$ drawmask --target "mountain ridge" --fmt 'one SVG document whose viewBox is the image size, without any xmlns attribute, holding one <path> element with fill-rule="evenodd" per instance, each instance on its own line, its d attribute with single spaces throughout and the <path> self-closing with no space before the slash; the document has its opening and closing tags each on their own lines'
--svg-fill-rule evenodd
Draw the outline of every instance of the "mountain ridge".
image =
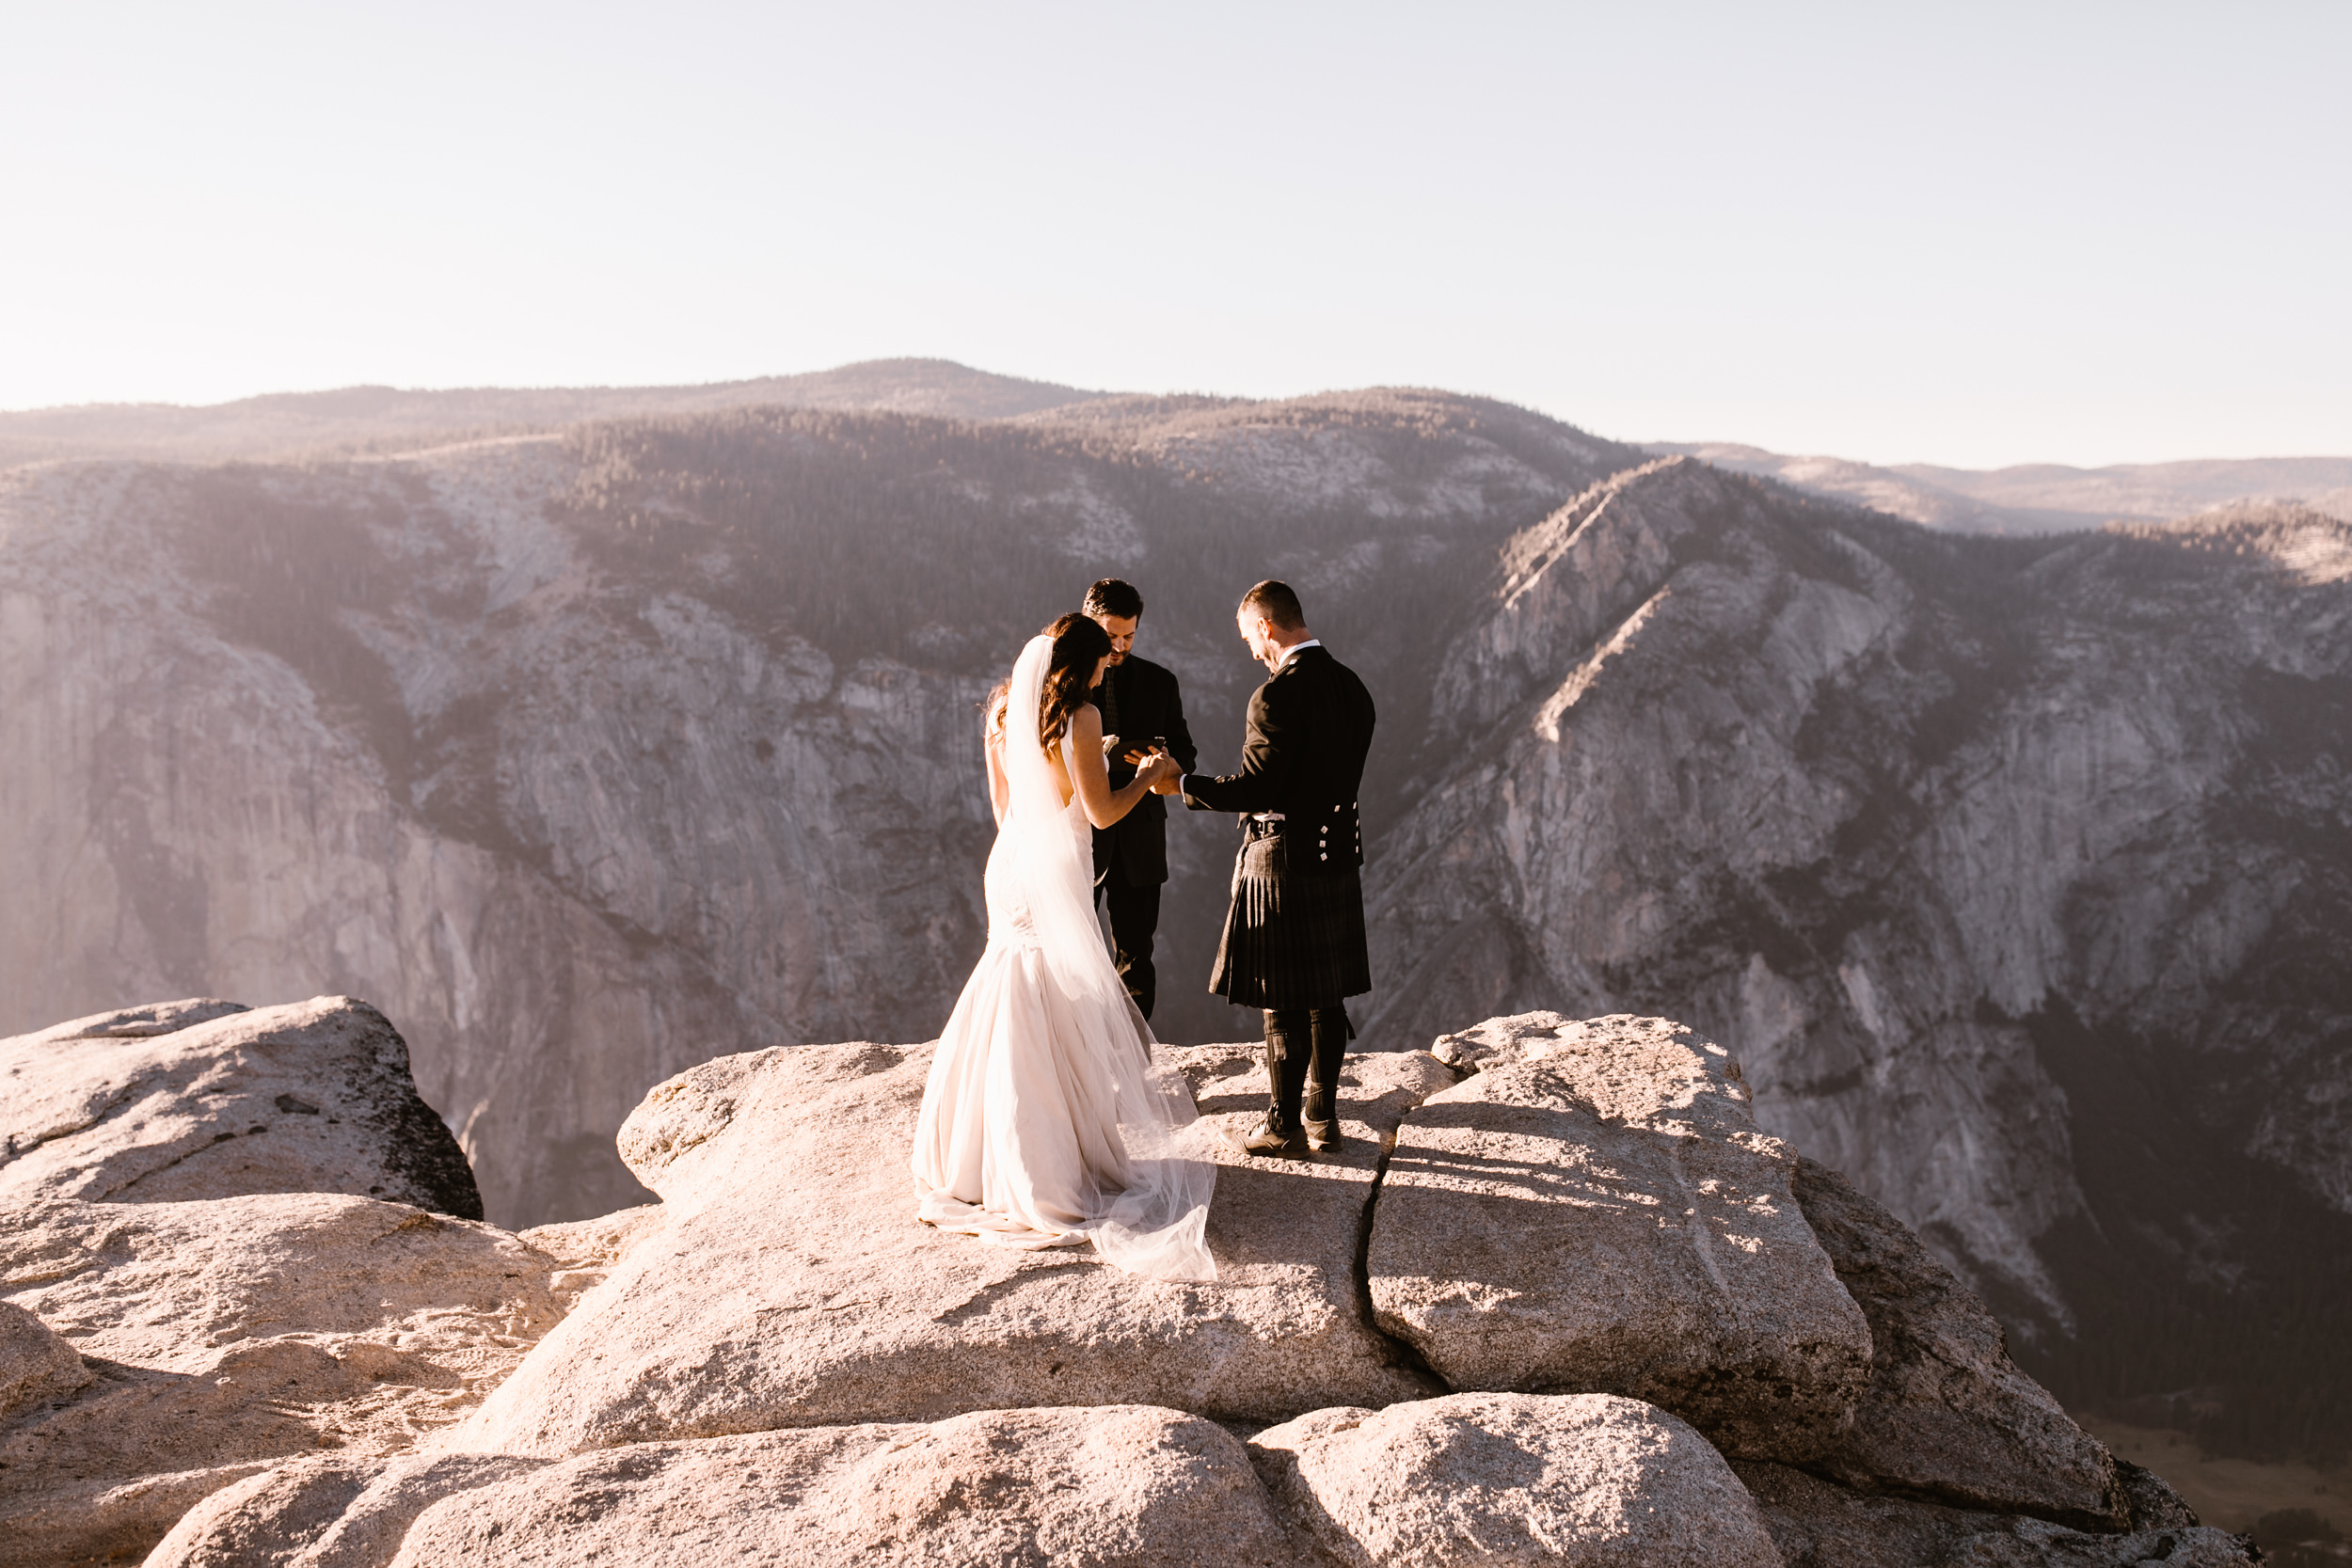
<svg viewBox="0 0 2352 1568">
<path fill-rule="evenodd" d="M 1284 399 L 1096 391 L 984 371 L 942 358 L 906 357 L 861 361 L 815 372 L 679 386 L 405 389 L 376 386 L 262 395 L 215 404 L 97 404 L 0 412 L 0 467 L 34 461 L 96 457 L 193 461 L 274 461 L 405 452 L 489 436 L 554 433 L 590 420 L 675 416 L 767 405 L 916 414 L 961 420 L 1133 429 L 1250 409 L 1297 408 L 1322 398 L 1364 397 L 1362 390 Z M 1982 471 L 1922 463 L 1881 467 L 1831 456 L 1793 456 L 1731 441 L 1645 442 L 1651 455 L 1692 455 L 1948 531 L 2017 534 L 2082 530 L 2115 520 L 2154 521 L 2240 500 L 2301 499 L 2337 516 L 2352 516 L 2352 456 L 2190 460 L 2088 468 L 2036 463 Z M 1464 394 L 1386 388 L 1366 389 L 1447 398 Z"/>
<path fill-rule="evenodd" d="M 324 391 L 265 394 L 216 404 L 89 404 L 0 412 L 0 467 L 41 459 L 105 457 L 198 461 L 276 461 L 489 434 L 535 433 L 596 420 L 694 413 L 764 404 L 907 412 L 964 419 L 1010 419 L 1107 395 L 977 370 L 944 359 L 900 358 L 860 362 L 818 372 L 688 386 L 414 389 L 362 386 Z"/>
<path fill-rule="evenodd" d="M 2352 518 L 2352 457 L 2200 459 L 2086 468 L 2034 463 L 1981 471 L 1928 464 L 1878 466 L 1825 455 L 1792 456 L 1734 442 L 1649 442 L 1644 449 L 1657 455 L 1693 455 L 1728 469 L 1778 480 L 1808 492 L 1853 502 L 1933 528 L 1961 532 L 2025 535 L 2094 529 L 2109 522 L 2153 522 L 2245 501 L 2302 501 L 2339 518 Z"/>
</svg>

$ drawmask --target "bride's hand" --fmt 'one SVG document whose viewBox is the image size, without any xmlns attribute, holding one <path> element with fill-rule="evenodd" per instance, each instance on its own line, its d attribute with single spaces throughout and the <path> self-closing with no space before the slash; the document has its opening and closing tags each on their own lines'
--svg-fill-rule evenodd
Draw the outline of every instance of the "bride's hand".
<svg viewBox="0 0 2352 1568">
<path fill-rule="evenodd" d="M 1165 752 L 1153 752 L 1138 770 L 1139 775 L 1149 775 L 1149 787 L 1155 793 L 1172 793 L 1172 790 L 1163 786 L 1171 785 L 1181 777 L 1182 768 L 1175 758 Z"/>
</svg>

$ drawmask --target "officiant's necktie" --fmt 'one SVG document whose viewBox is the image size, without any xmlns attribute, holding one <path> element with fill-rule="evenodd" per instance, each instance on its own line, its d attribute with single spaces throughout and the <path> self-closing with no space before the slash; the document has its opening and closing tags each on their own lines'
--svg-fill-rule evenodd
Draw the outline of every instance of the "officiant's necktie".
<svg viewBox="0 0 2352 1568">
<path fill-rule="evenodd" d="M 1121 735 L 1116 693 L 1116 666 L 1104 673 L 1102 688 L 1104 698 L 1103 706 L 1105 732 L 1116 736 Z M 1129 748 L 1122 744 L 1120 749 L 1122 752 Z"/>
</svg>

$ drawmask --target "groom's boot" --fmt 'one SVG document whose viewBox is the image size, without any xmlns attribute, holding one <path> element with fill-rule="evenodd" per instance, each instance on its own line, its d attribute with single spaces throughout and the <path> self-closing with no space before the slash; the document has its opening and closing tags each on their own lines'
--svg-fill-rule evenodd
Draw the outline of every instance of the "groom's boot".
<svg viewBox="0 0 2352 1568">
<path fill-rule="evenodd" d="M 1244 1139 L 1242 1148 L 1253 1155 L 1303 1156 L 1311 1150 L 1301 1129 L 1300 1110 L 1311 1049 L 1311 1025 L 1302 1009 L 1267 1010 L 1264 1015 L 1265 1057 L 1270 1091 L 1268 1113 L 1256 1130 Z"/>
<path fill-rule="evenodd" d="M 1302 1115 L 1303 1130 L 1310 1148 L 1317 1153 L 1337 1150 L 1343 1143 L 1339 1119 L 1339 1081 L 1347 1043 L 1354 1033 L 1343 1004 L 1310 1009 L 1310 1071 Z"/>
</svg>

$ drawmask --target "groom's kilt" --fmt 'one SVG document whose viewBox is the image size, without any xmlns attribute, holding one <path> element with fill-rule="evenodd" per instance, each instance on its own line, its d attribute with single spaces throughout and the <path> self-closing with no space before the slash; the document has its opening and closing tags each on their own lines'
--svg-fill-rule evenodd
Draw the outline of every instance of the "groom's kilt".
<svg viewBox="0 0 2352 1568">
<path fill-rule="evenodd" d="M 1290 865 L 1281 824 L 1250 821 L 1236 863 L 1230 907 L 1209 989 L 1238 1006 L 1284 1008 L 1329 1006 L 1372 989 L 1359 871 L 1309 869 Z"/>
</svg>

